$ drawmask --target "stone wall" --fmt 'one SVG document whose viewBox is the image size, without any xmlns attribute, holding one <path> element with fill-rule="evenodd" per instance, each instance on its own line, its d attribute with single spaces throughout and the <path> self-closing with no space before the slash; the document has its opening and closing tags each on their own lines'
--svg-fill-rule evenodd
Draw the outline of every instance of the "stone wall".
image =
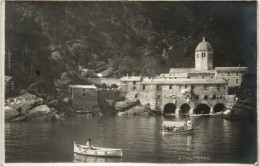
<svg viewBox="0 0 260 166">
<path fill-rule="evenodd" d="M 191 109 L 190 113 L 194 113 L 192 111 L 197 105 L 201 104 L 205 104 L 212 108 L 217 104 L 220 103 L 226 104 L 225 96 L 228 94 L 228 90 L 227 85 L 218 85 L 220 86 L 214 85 L 209 85 L 205 86 L 203 85 L 173 85 L 171 90 L 169 86 L 170 85 L 164 85 L 162 88 L 162 95 L 163 99 L 162 100 L 162 104 L 160 108 L 162 112 L 163 110 L 165 105 L 169 103 L 175 104 L 175 105 L 178 110 L 183 104 L 187 104 L 189 105 Z M 205 95 L 207 95 L 207 99 L 205 99 Z M 173 98 L 173 94 L 174 96 L 176 98 Z M 212 96 L 215 95 L 215 97 Z M 198 99 L 196 97 L 197 95 Z"/>
<path fill-rule="evenodd" d="M 190 113 L 193 114 L 193 109 L 200 104 L 205 104 L 209 106 L 213 111 L 213 107 L 220 102 L 226 106 L 227 102 L 224 96 L 228 95 L 228 85 L 224 84 L 214 85 L 215 84 L 201 85 L 158 85 L 154 84 L 148 85 L 141 85 L 139 81 L 135 83 L 128 81 L 130 82 L 122 82 L 122 91 L 127 92 L 126 98 L 130 100 L 138 99 L 142 105 L 149 105 L 152 110 L 160 110 L 162 113 L 166 104 L 171 103 L 175 105 L 177 109 L 176 113 L 178 113 L 180 108 L 183 104 L 188 104 L 190 107 Z"/>
<path fill-rule="evenodd" d="M 124 81 L 122 82 L 121 82 L 120 86 L 122 91 L 126 91 L 129 92 L 133 91 L 137 92 L 142 90 L 143 86 L 142 88 L 142 85 L 140 85 L 140 81 L 135 81 L 135 85 L 133 81 Z"/>
<path fill-rule="evenodd" d="M 115 84 L 119 86 L 120 86 L 121 81 L 119 80 L 121 79 L 113 78 L 84 78 L 94 84 L 103 84 L 103 83 L 109 86 L 113 85 L 111 84 Z"/>
<path fill-rule="evenodd" d="M 243 73 L 240 71 L 239 70 L 235 71 L 228 71 L 228 68 L 227 71 L 217 71 L 216 74 L 216 78 L 223 78 L 227 80 L 229 85 L 229 87 L 231 87 L 240 86 L 242 82 L 243 78 L 245 74 L 243 71 Z"/>
</svg>

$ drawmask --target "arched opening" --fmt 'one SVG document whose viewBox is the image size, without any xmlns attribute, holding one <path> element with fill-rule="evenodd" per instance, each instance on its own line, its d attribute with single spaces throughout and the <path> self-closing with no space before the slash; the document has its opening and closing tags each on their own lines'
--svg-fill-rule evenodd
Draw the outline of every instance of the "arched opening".
<svg viewBox="0 0 260 166">
<path fill-rule="evenodd" d="M 180 114 L 188 114 L 190 109 L 190 106 L 187 104 L 183 104 L 182 106 L 181 104 L 180 110 Z"/>
<path fill-rule="evenodd" d="M 174 104 L 170 103 L 166 104 L 164 107 L 164 112 L 163 110 L 164 114 L 174 114 L 175 112 L 176 106 Z"/>
<path fill-rule="evenodd" d="M 225 105 L 221 103 L 219 103 L 215 105 L 213 109 L 214 113 L 222 111 L 225 109 Z"/>
<path fill-rule="evenodd" d="M 208 105 L 204 104 L 199 104 L 195 109 L 195 114 L 209 114 L 210 112 L 210 107 Z"/>
</svg>

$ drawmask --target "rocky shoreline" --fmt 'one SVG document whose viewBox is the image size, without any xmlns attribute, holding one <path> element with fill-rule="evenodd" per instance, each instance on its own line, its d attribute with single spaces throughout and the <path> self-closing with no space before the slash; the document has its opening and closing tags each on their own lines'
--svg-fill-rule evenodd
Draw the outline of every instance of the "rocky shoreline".
<svg viewBox="0 0 260 166">
<path fill-rule="evenodd" d="M 5 121 L 43 121 L 63 121 L 68 116 L 74 115 L 75 111 L 72 107 L 70 103 L 64 99 L 63 100 L 59 100 L 49 97 L 44 99 L 36 95 L 32 94 L 25 90 L 21 90 L 16 97 L 10 97 L 6 99 L 4 108 L 5 114 Z M 116 95 L 116 99 L 107 97 L 112 95 L 103 96 L 101 93 L 98 98 L 99 110 L 94 112 L 94 114 L 107 115 L 125 116 L 140 115 L 161 115 L 161 113 L 157 111 L 151 109 L 149 105 L 142 105 L 138 99 L 132 98 L 125 98 L 125 95 L 120 96 Z M 249 103 L 248 99 L 243 99 L 245 100 L 240 100 L 235 104 L 233 109 L 228 112 L 224 111 L 212 114 L 210 114 L 210 118 L 237 119 L 246 119 L 243 117 L 249 117 L 248 119 L 254 117 L 252 114 L 252 109 L 250 106 L 250 111 L 246 111 L 248 106 L 244 103 Z M 109 91 L 103 94 L 114 93 L 118 90 L 107 90 Z"/>
<path fill-rule="evenodd" d="M 5 121 L 60 121 L 64 120 L 65 116 L 65 112 L 60 112 L 54 107 L 56 106 L 58 101 L 56 100 L 47 101 L 42 98 L 36 96 L 24 90 L 23 90 L 20 95 L 16 96 L 18 97 L 7 98 L 5 104 L 4 108 L 5 114 Z"/>
</svg>

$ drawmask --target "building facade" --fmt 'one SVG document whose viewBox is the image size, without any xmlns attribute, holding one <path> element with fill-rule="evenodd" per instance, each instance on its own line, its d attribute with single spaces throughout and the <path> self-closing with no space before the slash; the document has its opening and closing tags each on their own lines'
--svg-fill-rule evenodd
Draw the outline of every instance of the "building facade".
<svg viewBox="0 0 260 166">
<path fill-rule="evenodd" d="M 72 100 L 72 104 L 73 108 L 77 109 L 78 110 L 83 110 L 90 109 L 97 106 L 98 105 L 97 98 L 97 90 L 96 86 L 92 85 L 69 85 L 69 96 Z"/>
<path fill-rule="evenodd" d="M 8 93 L 14 90 L 15 89 L 14 78 L 10 76 L 5 76 L 5 93 Z"/>
<path fill-rule="evenodd" d="M 240 86 L 244 76 L 248 71 L 248 67 L 219 67 L 213 68 L 213 48 L 203 37 L 203 41 L 199 43 L 195 50 L 195 68 L 171 68 L 168 73 L 164 73 L 157 77 L 151 78 L 138 76 L 132 77 L 127 76 L 121 78 L 121 90 L 127 92 L 127 98 L 135 98 L 139 99 L 141 103 L 149 105 L 152 109 L 159 110 L 164 113 L 172 113 L 177 114 L 181 113 L 188 114 L 200 114 L 220 111 L 233 105 L 234 96 L 228 94 L 228 88 L 233 87 Z"/>
</svg>

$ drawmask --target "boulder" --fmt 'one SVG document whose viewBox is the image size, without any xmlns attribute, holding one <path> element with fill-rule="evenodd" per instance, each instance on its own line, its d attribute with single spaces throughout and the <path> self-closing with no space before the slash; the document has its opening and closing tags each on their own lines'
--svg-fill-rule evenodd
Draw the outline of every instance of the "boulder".
<svg viewBox="0 0 260 166">
<path fill-rule="evenodd" d="M 17 110 L 18 111 L 22 114 L 25 114 L 23 115 L 27 114 L 27 111 L 41 104 L 42 101 L 39 99 L 35 100 L 23 101 L 18 102 L 8 103 L 7 105 L 12 108 Z"/>
<path fill-rule="evenodd" d="M 226 119 L 230 118 L 232 114 L 232 111 L 228 109 L 227 110 L 223 112 L 223 118 Z"/>
<path fill-rule="evenodd" d="M 51 107 L 56 107 L 58 104 L 58 100 L 52 100 L 48 102 L 48 106 Z"/>
<path fill-rule="evenodd" d="M 21 95 L 15 98 L 18 100 L 22 100 L 20 101 L 27 100 L 25 101 L 30 100 L 36 100 L 38 97 L 35 95 L 33 95 L 29 93 L 24 93 L 26 94 Z"/>
<path fill-rule="evenodd" d="M 51 53 L 51 57 L 49 57 L 53 60 L 58 61 L 62 61 L 62 57 L 59 51 L 55 51 Z"/>
<path fill-rule="evenodd" d="M 41 101 L 39 100 L 32 100 L 30 101 L 24 102 L 21 108 L 21 114 L 25 115 L 25 113 L 26 115 L 28 111 L 33 108 L 39 105 L 40 105 Z"/>
<path fill-rule="evenodd" d="M 20 116 L 18 117 L 17 117 L 11 120 L 12 121 L 26 121 L 28 119 L 24 116 Z"/>
<path fill-rule="evenodd" d="M 126 116 L 128 114 L 125 112 L 119 112 L 118 111 L 117 116 Z"/>
<path fill-rule="evenodd" d="M 138 106 L 133 107 L 130 109 L 124 112 L 127 114 L 130 115 L 149 115 L 149 111 L 148 107 L 142 106 L 136 105 Z"/>
<path fill-rule="evenodd" d="M 124 100 L 126 101 L 121 101 L 116 103 L 115 105 L 115 109 L 118 111 L 122 111 L 127 110 L 135 106 L 140 104 L 139 100 L 132 101 L 128 100 Z"/>
<path fill-rule="evenodd" d="M 36 107 L 33 109 L 29 110 L 27 115 L 26 116 L 27 119 L 31 121 L 60 121 L 65 119 L 61 116 L 63 115 L 59 115 L 57 114 L 58 112 L 54 110 L 56 109 L 49 108 L 47 105 L 43 105 Z"/>
<path fill-rule="evenodd" d="M 7 106 L 4 107 L 5 115 L 5 120 L 8 121 L 15 118 L 15 117 L 19 116 L 20 113 L 15 109 Z"/>
<path fill-rule="evenodd" d="M 37 107 L 36 107 L 32 109 L 27 112 L 26 117 L 31 120 L 36 119 L 36 120 L 41 119 L 42 121 L 42 118 L 45 119 L 47 114 L 51 112 L 50 108 L 46 105 L 42 105 Z"/>
</svg>

